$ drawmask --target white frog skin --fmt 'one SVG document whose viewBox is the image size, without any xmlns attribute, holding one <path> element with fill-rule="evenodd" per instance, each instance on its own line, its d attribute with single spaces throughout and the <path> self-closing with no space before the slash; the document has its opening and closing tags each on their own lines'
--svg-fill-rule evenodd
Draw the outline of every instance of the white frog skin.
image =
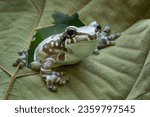
<svg viewBox="0 0 150 117">
<path fill-rule="evenodd" d="M 67 79 L 63 79 L 63 73 L 53 71 L 52 69 L 59 66 L 73 64 L 77 63 L 88 57 L 93 51 L 97 53 L 98 48 L 102 43 L 102 47 L 103 46 L 111 45 L 112 39 L 111 41 L 110 36 L 113 39 L 119 36 L 120 35 L 111 36 L 107 35 L 105 30 L 104 29 L 102 33 L 101 31 L 101 27 L 98 23 L 94 22 L 93 22 L 88 25 L 83 27 L 79 27 L 71 26 L 67 27 L 64 32 L 59 34 L 53 35 L 42 41 L 35 50 L 34 55 L 34 61 L 30 64 L 30 68 L 36 70 L 40 70 L 40 72 L 41 76 L 45 79 L 47 87 L 52 91 L 56 91 L 57 89 L 58 88 L 54 85 L 57 84 L 65 84 L 69 81 Z M 104 33 L 104 35 L 101 34 Z"/>
</svg>

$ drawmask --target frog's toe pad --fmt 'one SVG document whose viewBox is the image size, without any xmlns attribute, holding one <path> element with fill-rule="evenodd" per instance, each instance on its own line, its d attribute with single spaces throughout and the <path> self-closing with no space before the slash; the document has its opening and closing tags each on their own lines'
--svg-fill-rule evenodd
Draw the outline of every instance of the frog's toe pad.
<svg viewBox="0 0 150 117">
<path fill-rule="evenodd" d="M 51 74 L 53 75 L 46 75 L 45 78 L 46 84 L 48 89 L 53 92 L 57 91 L 57 86 L 56 88 L 55 84 L 61 85 L 64 85 L 68 83 L 69 82 L 69 78 L 64 79 L 60 77 L 55 74 Z"/>
<path fill-rule="evenodd" d="M 68 83 L 69 81 L 69 79 L 60 79 L 58 82 L 59 85 L 64 85 Z"/>
<path fill-rule="evenodd" d="M 56 92 L 57 91 L 57 87 L 53 85 L 52 85 L 48 87 L 49 90 L 53 92 Z"/>
</svg>

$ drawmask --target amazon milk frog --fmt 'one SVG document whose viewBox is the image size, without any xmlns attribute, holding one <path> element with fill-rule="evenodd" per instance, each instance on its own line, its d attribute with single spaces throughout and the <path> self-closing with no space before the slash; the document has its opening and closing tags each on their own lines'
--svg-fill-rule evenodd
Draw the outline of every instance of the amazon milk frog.
<svg viewBox="0 0 150 117">
<path fill-rule="evenodd" d="M 52 92 L 57 90 L 56 84 L 66 84 L 68 81 L 68 79 L 65 79 L 61 76 L 63 76 L 63 72 L 59 72 L 53 71 L 53 67 L 54 68 L 64 65 L 68 65 L 77 63 L 81 61 L 86 58 L 92 53 L 98 54 L 98 50 L 102 47 L 115 44 L 113 39 L 119 37 L 120 34 L 118 33 L 110 35 L 109 36 L 110 28 L 109 26 L 105 27 L 101 32 L 101 24 L 100 26 L 97 22 L 93 22 L 89 24 L 89 25 L 81 27 L 71 26 L 67 27 L 64 32 L 63 32 L 59 34 L 53 35 L 47 38 L 40 43 L 35 50 L 34 55 L 34 61 L 29 65 L 31 69 L 38 70 L 40 71 L 41 76 L 45 79 L 48 90 L 49 88 Z"/>
</svg>

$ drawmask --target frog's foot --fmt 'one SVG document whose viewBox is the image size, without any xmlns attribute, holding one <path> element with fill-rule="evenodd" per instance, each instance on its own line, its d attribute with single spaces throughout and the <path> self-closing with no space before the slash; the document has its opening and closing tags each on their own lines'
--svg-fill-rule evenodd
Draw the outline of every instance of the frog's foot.
<svg viewBox="0 0 150 117">
<path fill-rule="evenodd" d="M 121 33 L 114 33 L 108 36 L 108 40 L 111 41 L 119 37 L 120 37 Z"/>
<path fill-rule="evenodd" d="M 27 66 L 27 59 L 28 53 L 25 51 L 20 51 L 22 52 L 18 52 L 19 58 L 15 61 L 17 62 L 13 63 L 13 67 L 14 65 L 15 67 L 19 65 L 20 69 L 21 68 L 25 66 Z"/>
<path fill-rule="evenodd" d="M 69 81 L 69 79 L 64 79 L 62 76 L 58 75 L 58 72 L 52 71 L 51 74 L 47 75 L 42 75 L 42 77 L 44 77 L 46 82 L 47 88 L 51 91 L 57 91 L 57 87 L 56 84 L 63 85 L 67 84 Z"/>
<path fill-rule="evenodd" d="M 47 58 L 43 63 L 40 69 L 41 76 L 44 78 L 45 78 L 46 84 L 48 89 L 50 89 L 50 91 L 57 91 L 57 89 L 56 84 L 63 85 L 64 85 L 69 82 L 69 79 L 64 79 L 63 77 L 64 73 L 62 72 L 58 72 L 52 71 L 52 66 L 55 62 L 54 59 L 50 58 Z"/>
<path fill-rule="evenodd" d="M 119 37 L 121 34 L 122 33 L 114 33 L 110 35 L 111 29 L 109 26 L 105 26 L 101 33 L 100 32 L 99 37 L 100 41 L 97 47 L 98 50 L 102 49 L 109 46 L 115 45 L 116 41 L 115 43 L 115 39 Z"/>
<path fill-rule="evenodd" d="M 108 46 L 115 45 L 116 41 L 115 43 L 115 39 L 119 37 L 121 34 L 122 33 L 114 33 L 110 35 L 108 34 L 101 37 L 102 43 L 106 46 Z"/>
<path fill-rule="evenodd" d="M 107 35 L 106 45 L 109 46 L 115 45 L 116 41 L 114 40 L 117 39 L 119 36 L 120 38 L 121 33 L 114 33 L 112 34 L 108 36 Z"/>
</svg>

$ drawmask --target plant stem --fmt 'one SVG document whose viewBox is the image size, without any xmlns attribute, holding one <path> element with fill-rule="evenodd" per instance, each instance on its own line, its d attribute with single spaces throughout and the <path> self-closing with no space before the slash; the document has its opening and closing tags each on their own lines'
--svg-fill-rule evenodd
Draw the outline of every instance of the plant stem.
<svg viewBox="0 0 150 117">
<path fill-rule="evenodd" d="M 10 76 L 12 76 L 12 74 L 10 72 L 0 65 L 0 68 Z"/>
<path fill-rule="evenodd" d="M 39 73 L 37 72 L 32 72 L 34 73 L 29 73 L 18 75 L 15 77 L 18 78 L 26 76 L 35 75 Z"/>
<path fill-rule="evenodd" d="M 13 86 L 14 82 L 16 79 L 16 75 L 18 74 L 20 67 L 19 65 L 18 65 L 14 74 L 12 75 L 8 85 L 8 87 L 5 93 L 3 98 L 4 100 L 8 99 L 9 94 Z"/>
</svg>

